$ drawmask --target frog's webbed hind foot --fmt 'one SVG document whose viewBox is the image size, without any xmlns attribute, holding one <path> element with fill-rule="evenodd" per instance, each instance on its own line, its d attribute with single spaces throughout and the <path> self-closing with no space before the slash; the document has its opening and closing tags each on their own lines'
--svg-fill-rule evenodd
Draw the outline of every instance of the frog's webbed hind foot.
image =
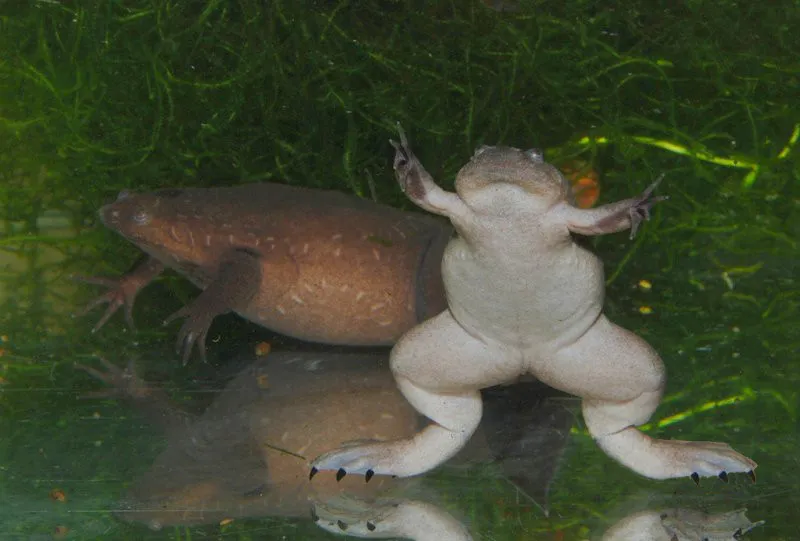
<svg viewBox="0 0 800 541">
<path fill-rule="evenodd" d="M 663 440 L 651 438 L 641 432 L 629 423 L 627 427 L 619 428 L 622 413 L 628 408 L 638 412 L 637 402 L 647 403 L 652 402 L 658 393 L 643 393 L 640 397 L 629 402 L 620 404 L 599 401 L 583 400 L 584 417 L 590 432 L 600 447 L 611 457 L 640 474 L 653 479 L 688 477 L 698 484 L 701 477 L 718 477 L 727 483 L 729 473 L 747 473 L 754 482 L 757 463 L 737 452 L 727 443 L 699 441 Z"/>
<path fill-rule="evenodd" d="M 323 470 L 337 471 L 337 480 L 350 473 L 364 474 L 368 482 L 373 475 L 392 475 L 402 477 L 414 476 L 430 470 L 443 463 L 456 454 L 466 443 L 477 428 L 482 414 L 481 394 L 477 391 L 460 393 L 439 393 L 422 388 L 406 378 L 396 375 L 398 386 L 403 394 L 416 409 L 433 421 L 421 431 L 409 438 L 362 444 L 346 444 L 313 460 L 310 478 Z"/>
<path fill-rule="evenodd" d="M 312 518 L 319 527 L 329 532 L 363 538 L 403 538 L 417 540 L 458 541 L 470 541 L 472 538 L 464 525 L 442 509 L 430 504 L 418 501 L 410 501 L 369 503 L 347 498 L 338 498 L 332 501 L 316 504 L 312 510 Z"/>
</svg>

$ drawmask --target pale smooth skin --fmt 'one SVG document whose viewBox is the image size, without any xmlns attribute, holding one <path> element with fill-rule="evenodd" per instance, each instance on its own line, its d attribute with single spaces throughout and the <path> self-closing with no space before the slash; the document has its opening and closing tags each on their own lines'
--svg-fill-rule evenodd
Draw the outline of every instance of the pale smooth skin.
<svg viewBox="0 0 800 541">
<path fill-rule="evenodd" d="M 633 235 L 653 204 L 664 198 L 650 196 L 658 181 L 639 196 L 588 210 L 578 209 L 568 202 L 569 185 L 554 167 L 544 162 L 540 152 L 506 147 L 481 147 L 457 175 L 454 194 L 439 188 L 418 161 L 401 131 L 394 166 L 399 183 L 411 200 L 424 209 L 450 219 L 458 234 L 445 249 L 442 268 L 449 309 L 408 331 L 391 351 L 391 366 L 399 388 L 412 405 L 433 422 L 412 438 L 343 447 L 322 455 L 312 463 L 312 474 L 319 470 L 338 470 L 337 478 L 349 473 L 415 475 L 431 470 L 453 456 L 469 439 L 482 417 L 481 388 L 512 381 L 527 373 L 555 388 L 581 397 L 585 422 L 593 438 L 608 455 L 642 475 L 656 479 L 713 476 L 726 480 L 728 472 L 749 472 L 752 478 L 756 463 L 723 443 L 653 439 L 634 428 L 646 422 L 658 406 L 665 386 L 665 368 L 659 356 L 642 338 L 610 322 L 603 313 L 604 278 L 601 260 L 574 242 L 571 234 L 596 235 L 631 229 Z"/>
</svg>

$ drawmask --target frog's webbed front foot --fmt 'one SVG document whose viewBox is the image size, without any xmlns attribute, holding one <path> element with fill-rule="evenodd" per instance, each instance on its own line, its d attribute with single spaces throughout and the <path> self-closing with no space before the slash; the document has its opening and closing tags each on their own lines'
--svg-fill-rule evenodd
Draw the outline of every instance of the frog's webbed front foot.
<svg viewBox="0 0 800 541">
<path fill-rule="evenodd" d="M 447 512 L 431 504 L 418 501 L 389 502 L 369 504 L 355 500 L 339 498 L 333 501 L 316 504 L 312 510 L 312 518 L 319 527 L 329 532 L 363 538 L 402 538 L 418 540 L 435 539 L 441 541 L 470 541 L 472 537 L 464 526 Z"/>
<path fill-rule="evenodd" d="M 196 344 L 202 360 L 206 363 L 206 349 L 205 342 L 210 327 L 215 317 L 246 306 L 249 301 L 258 289 L 261 278 L 261 271 L 258 256 L 243 250 L 235 250 L 225 256 L 219 267 L 217 275 L 201 294 L 191 302 L 171 315 L 164 322 L 164 326 L 179 318 L 186 318 L 178 334 L 176 349 L 181 357 L 185 366 Z"/>
<path fill-rule="evenodd" d="M 570 231 L 583 235 L 597 235 L 614 233 L 630 228 L 631 232 L 630 239 L 635 236 L 642 222 L 650 219 L 650 209 L 657 203 L 668 199 L 668 196 L 653 196 L 654 191 L 660 183 L 664 175 L 661 175 L 638 196 L 590 209 L 579 209 L 567 203 L 563 203 L 554 207 L 554 215 L 565 223 Z"/>
<path fill-rule="evenodd" d="M 206 350 L 206 338 L 211 324 L 216 316 L 227 311 L 215 310 L 206 305 L 204 297 L 200 296 L 193 302 L 176 311 L 164 320 L 163 325 L 167 325 L 178 318 L 186 318 L 178 333 L 175 346 L 176 352 L 181 356 L 182 364 L 186 365 L 196 344 L 202 362 L 207 363 Z"/>
<path fill-rule="evenodd" d="M 628 211 L 630 222 L 630 238 L 634 239 L 639 227 L 642 222 L 650 219 L 650 210 L 652 206 L 661 201 L 667 200 L 669 196 L 657 196 L 653 197 L 653 193 L 663 179 L 665 174 L 662 174 L 637 197 L 632 200 L 632 203 Z"/>
<path fill-rule="evenodd" d="M 118 278 L 76 275 L 71 279 L 82 282 L 105 287 L 109 290 L 91 301 L 74 316 L 82 316 L 102 304 L 109 304 L 103 315 L 93 328 L 92 333 L 100 330 L 110 318 L 122 306 L 126 322 L 131 330 L 135 329 L 133 320 L 132 311 L 135 300 L 140 290 L 144 288 L 164 270 L 163 264 L 156 259 L 148 258 L 147 260 L 136 266 L 134 270 Z"/>
<path fill-rule="evenodd" d="M 403 192 L 418 206 L 428 211 L 457 220 L 467 214 L 468 210 L 463 202 L 456 194 L 443 190 L 437 185 L 432 177 L 425 169 L 413 152 L 403 129 L 398 122 L 397 127 L 400 137 L 400 143 L 390 139 L 390 142 L 396 151 L 393 166 L 397 180 Z"/>
<path fill-rule="evenodd" d="M 400 138 L 400 143 L 390 139 L 390 142 L 396 151 L 393 166 L 398 182 L 403 192 L 413 201 L 418 204 L 424 201 L 428 192 L 436 188 L 435 182 L 412 151 L 405 133 L 398 121 L 397 127 Z"/>
</svg>

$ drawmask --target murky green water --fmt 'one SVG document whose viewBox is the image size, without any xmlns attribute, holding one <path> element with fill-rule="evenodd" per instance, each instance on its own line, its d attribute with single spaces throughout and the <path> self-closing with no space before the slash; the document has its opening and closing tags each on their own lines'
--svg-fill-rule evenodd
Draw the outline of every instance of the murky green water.
<svg viewBox="0 0 800 541">
<path fill-rule="evenodd" d="M 217 318 L 209 336 L 209 362 L 181 365 L 173 347 L 178 325 L 160 326 L 166 316 L 197 295 L 193 286 L 170 273 L 139 294 L 134 315 L 138 331 L 131 334 L 118 314 L 98 334 L 90 332 L 101 312 L 71 318 L 98 291 L 70 280 L 72 274 L 120 274 L 140 255 L 136 248 L 100 225 L 96 211 L 123 189 L 142 191 L 185 186 L 222 186 L 261 181 L 334 189 L 369 198 L 412 209 L 393 179 L 391 138 L 398 120 L 412 137 L 416 153 L 438 181 L 450 190 L 455 172 L 481 143 L 546 148 L 548 159 L 567 168 L 577 158 L 599 173 L 602 204 L 628 197 L 665 172 L 660 192 L 670 196 L 633 242 L 623 232 L 590 241 L 607 266 L 607 312 L 614 321 L 644 337 L 664 358 L 670 377 L 663 403 L 645 430 L 656 437 L 727 442 L 759 463 L 757 484 L 734 474 L 727 485 L 716 479 L 655 481 L 642 478 L 610 460 L 590 439 L 572 401 L 558 403 L 575 415 L 548 434 L 572 429 L 562 456 L 561 440 L 542 438 L 542 450 L 516 466 L 549 490 L 549 514 L 511 483 L 502 463 L 452 464 L 392 493 L 395 501 L 424 501 L 469 528 L 474 539 L 630 539 L 633 515 L 655 525 L 641 539 L 664 539 L 701 521 L 711 539 L 728 539 L 747 523 L 734 514 L 715 529 L 687 512 L 726 513 L 746 507 L 750 521 L 767 521 L 744 536 L 748 539 L 799 539 L 798 444 L 800 211 L 799 4 L 788 0 L 763 6 L 735 1 L 667 3 L 518 2 L 502 13 L 479 2 L 320 2 L 305 4 L 255 1 L 151 2 L 0 2 L 0 518 L 2 539 L 328 539 L 304 510 L 301 518 L 273 517 L 276 506 L 257 506 L 267 491 L 252 453 L 236 454 L 244 429 L 223 416 L 224 438 L 214 442 L 202 476 L 171 492 L 187 519 L 201 514 L 209 524 L 148 529 L 143 517 L 166 503 L 122 517 L 114 514 L 166 449 L 183 440 L 176 465 L 197 458 L 178 429 L 169 438 L 128 403 L 82 396 L 104 387 L 74 363 L 102 367 L 95 354 L 120 367 L 135 358 L 138 374 L 183 407 L 201 412 L 253 357 L 257 343 L 270 342 L 273 350 L 336 352 L 275 335 L 232 316 Z M 216 510 L 220 486 L 239 496 L 233 505 Z M 516 437 L 509 431 L 488 432 L 492 441 Z"/>
</svg>

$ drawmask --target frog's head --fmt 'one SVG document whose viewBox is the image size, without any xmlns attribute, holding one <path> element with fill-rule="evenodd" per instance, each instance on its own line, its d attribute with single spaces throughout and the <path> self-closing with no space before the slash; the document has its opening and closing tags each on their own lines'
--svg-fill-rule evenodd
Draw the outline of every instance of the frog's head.
<svg viewBox="0 0 800 541">
<path fill-rule="evenodd" d="M 177 248 L 176 244 L 184 244 L 176 232 L 179 212 L 175 208 L 174 201 L 183 191 L 170 189 L 158 191 L 151 193 L 136 193 L 128 191 L 122 191 L 114 202 L 102 207 L 99 212 L 100 217 L 104 224 L 140 247 L 166 248 L 173 251 Z"/>
<path fill-rule="evenodd" d="M 542 152 L 538 149 L 523 150 L 511 147 L 483 145 L 477 148 L 471 159 L 458 173 L 455 184 L 457 193 L 468 203 L 481 201 L 485 204 L 493 202 L 504 201 L 509 197 L 518 200 L 522 197 L 526 200 L 525 204 L 541 208 L 546 208 L 570 198 L 570 184 L 557 169 L 544 161 Z"/>
</svg>

